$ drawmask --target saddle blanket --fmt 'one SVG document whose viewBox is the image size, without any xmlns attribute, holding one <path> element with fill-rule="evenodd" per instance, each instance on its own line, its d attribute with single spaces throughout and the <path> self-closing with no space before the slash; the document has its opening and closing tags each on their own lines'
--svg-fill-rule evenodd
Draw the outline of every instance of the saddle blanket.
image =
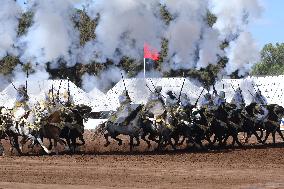
<svg viewBox="0 0 284 189">
<path fill-rule="evenodd" d="M 280 130 L 283 131 L 284 131 L 284 118 L 282 118 L 281 121 L 280 126 Z"/>
</svg>

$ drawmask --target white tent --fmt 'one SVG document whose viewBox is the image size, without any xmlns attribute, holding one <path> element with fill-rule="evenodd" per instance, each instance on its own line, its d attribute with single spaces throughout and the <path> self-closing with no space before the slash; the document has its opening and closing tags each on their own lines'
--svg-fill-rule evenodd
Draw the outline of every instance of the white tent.
<svg viewBox="0 0 284 189">
<path fill-rule="evenodd" d="M 70 82 L 67 81 L 69 80 L 51 80 L 33 81 L 29 80 L 31 81 L 28 81 L 28 94 L 30 98 L 29 102 L 31 105 L 44 99 L 46 94 L 49 92 L 47 91 L 53 87 L 54 95 L 55 93 L 56 95 L 58 91 L 61 95 L 62 94 L 67 91 L 68 87 L 68 82 L 69 84 L 70 95 L 73 97 L 75 104 L 82 104 L 91 105 L 91 104 L 93 100 L 81 89 L 77 87 L 74 83 Z M 14 86 L 11 84 L 3 90 L 0 94 L 0 102 L 1 106 L 4 106 L 8 108 L 12 108 L 14 106 L 16 98 L 16 90 L 14 87 L 18 88 L 18 86 L 22 84 L 26 85 L 25 84 L 24 80 L 22 83 L 18 82 L 14 83 Z"/>
</svg>

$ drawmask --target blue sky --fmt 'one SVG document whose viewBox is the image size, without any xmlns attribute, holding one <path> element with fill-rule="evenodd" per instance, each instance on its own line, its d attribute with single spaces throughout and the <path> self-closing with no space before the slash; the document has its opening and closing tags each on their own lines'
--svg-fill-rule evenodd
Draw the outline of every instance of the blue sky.
<svg viewBox="0 0 284 189">
<path fill-rule="evenodd" d="M 249 29 L 252 33 L 260 48 L 262 48 L 265 44 L 270 43 L 274 43 L 278 42 L 280 43 L 284 43 L 284 0 L 259 0 L 263 3 L 264 9 L 264 11 L 261 18 L 253 23 L 251 23 Z M 19 0 L 17 1 L 21 3 L 26 0 Z M 228 0 L 229 3 L 230 0 Z"/>
<path fill-rule="evenodd" d="M 262 18 L 254 23 L 251 24 L 250 29 L 254 37 L 260 46 L 261 47 L 266 44 L 269 43 L 274 43 L 278 42 L 280 43 L 284 43 L 284 1 L 282 0 L 262 0 L 265 9 L 263 13 Z"/>
</svg>

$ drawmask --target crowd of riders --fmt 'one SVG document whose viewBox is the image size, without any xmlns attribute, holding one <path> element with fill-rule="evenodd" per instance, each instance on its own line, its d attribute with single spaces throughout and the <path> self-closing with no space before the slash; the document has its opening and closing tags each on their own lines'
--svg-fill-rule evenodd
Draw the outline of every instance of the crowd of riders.
<svg viewBox="0 0 284 189">
<path fill-rule="evenodd" d="M 141 110 L 139 115 L 151 122 L 153 130 L 152 133 L 147 131 L 143 131 L 145 127 L 141 126 L 143 141 L 148 133 L 154 141 L 158 143 L 158 149 L 170 145 L 174 148 L 186 141 L 189 146 L 190 144 L 203 146 L 205 140 L 210 145 L 214 145 L 215 141 L 221 145 L 225 145 L 229 137 L 233 137 L 233 146 L 236 142 L 239 146 L 242 146 L 239 135 L 242 132 L 246 142 L 248 141 L 250 136 L 255 135 L 257 139 L 260 143 L 265 143 L 271 133 L 275 144 L 275 134 L 278 133 L 284 141 L 280 128 L 280 124 L 281 120 L 284 115 L 284 108 L 276 104 L 268 104 L 266 99 L 260 92 L 259 88 L 252 97 L 253 99 L 250 104 L 246 104 L 244 99 L 243 92 L 239 86 L 235 91 L 233 97 L 229 103 L 226 99 L 226 94 L 223 90 L 218 92 L 214 89 L 212 94 L 208 92 L 195 102 L 191 102 L 186 93 L 181 92 L 177 94 L 170 90 L 166 91 L 165 96 L 162 93 L 162 87 L 157 85 L 151 93 L 146 103 Z M 131 108 L 132 101 L 127 90 L 124 90 L 120 97 L 120 107 L 111 116 L 106 123 L 109 125 L 114 124 L 118 127 L 128 127 L 130 122 L 129 115 L 135 110 Z M 105 134 L 108 143 L 108 136 L 115 137 L 119 134 L 119 128 L 113 135 L 107 126 L 104 131 L 112 134 Z M 136 116 L 131 116 L 133 120 Z M 144 123 L 135 123 L 142 125 Z"/>
<path fill-rule="evenodd" d="M 83 115 L 86 109 L 91 113 L 91 108 L 84 105 L 75 105 L 72 94 L 70 94 L 69 88 L 61 92 L 53 89 L 54 86 L 45 93 L 43 98 L 32 105 L 30 103 L 30 97 L 28 93 L 26 85 L 19 85 L 18 87 L 14 87 L 16 91 L 16 97 L 14 107 L 10 109 L 4 107 L 0 107 L 0 139 L 9 139 L 13 150 L 13 148 L 17 149 L 20 154 L 21 152 L 18 142 L 18 136 L 21 136 L 25 142 L 25 140 L 31 140 L 32 144 L 41 143 L 41 139 L 46 136 L 46 125 L 58 127 L 62 131 L 66 131 L 65 127 L 68 127 L 69 136 L 72 130 L 76 130 L 76 133 L 81 133 L 77 136 L 83 136 L 84 128 L 82 120 L 87 118 Z M 58 140 L 60 132 L 55 140 Z M 54 139 L 52 133 L 50 139 Z M 74 145 L 77 141 L 73 141 Z M 49 153 L 51 151 L 45 150 Z"/>
<path fill-rule="evenodd" d="M 169 90 L 164 93 L 162 86 L 155 86 L 151 92 L 145 104 L 135 105 L 132 101 L 128 91 L 126 88 L 118 98 L 120 105 L 116 110 L 110 114 L 107 121 L 100 127 L 109 145 L 108 137 L 112 137 L 121 144 L 121 140 L 116 137 L 121 134 L 128 135 L 137 140 L 136 146 L 139 142 L 139 138 L 145 140 L 150 148 L 151 144 L 149 140 L 158 143 L 158 149 L 163 148 L 170 144 L 174 149 L 185 142 L 188 146 L 192 145 L 204 148 L 204 142 L 210 146 L 217 142 L 220 146 L 226 145 L 228 138 L 232 137 L 233 140 L 232 145 L 236 143 L 240 146 L 244 144 L 240 142 L 239 133 L 244 133 L 246 143 L 251 135 L 255 135 L 259 143 L 265 143 L 270 133 L 275 144 L 275 135 L 277 132 L 284 141 L 279 125 L 284 115 L 284 108 L 276 104 L 268 104 L 266 98 L 262 95 L 260 90 L 256 91 L 250 104 L 246 104 L 241 87 L 237 88 L 230 102 L 226 99 L 226 93 L 222 91 L 217 92 L 213 86 L 213 93 L 208 92 L 203 95 L 204 89 L 196 101 L 192 102 L 187 94 L 181 90 L 178 94 L 173 91 Z M 12 146 L 18 146 L 15 137 L 12 141 L 10 132 L 14 133 L 18 136 L 29 139 L 34 139 L 33 143 L 36 143 L 35 139 L 38 132 L 43 126 L 47 124 L 58 127 L 61 131 L 67 126 L 78 131 L 83 136 L 84 128 L 82 119 L 86 118 L 83 114 L 84 109 L 79 110 L 80 106 L 76 106 L 69 90 L 60 93 L 52 88 L 45 94 L 45 98 L 31 107 L 29 105 L 29 98 L 26 85 L 20 85 L 17 89 L 16 101 L 13 109 L 9 110 L 3 107 L 0 108 L 0 123 L 1 139 L 10 137 Z M 55 112 L 59 112 L 59 121 L 52 122 L 58 118 L 49 117 Z M 91 113 L 91 107 L 85 107 L 86 112 Z M 75 120 L 76 115 L 80 121 L 79 125 Z M 135 143 L 131 142 L 131 149 Z M 73 142 L 76 144 L 76 136 Z"/>
</svg>

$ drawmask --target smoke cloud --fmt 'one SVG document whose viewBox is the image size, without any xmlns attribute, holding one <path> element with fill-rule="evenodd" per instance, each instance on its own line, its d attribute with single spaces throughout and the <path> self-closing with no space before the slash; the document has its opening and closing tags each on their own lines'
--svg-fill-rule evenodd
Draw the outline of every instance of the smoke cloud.
<svg viewBox="0 0 284 189">
<path fill-rule="evenodd" d="M 0 11 L 0 60 L 9 53 L 20 57 L 22 63 L 32 63 L 37 72 L 34 76 L 40 78 L 42 73 L 43 78 L 48 78 L 45 69 L 45 63 L 50 62 L 56 67 L 57 60 L 65 60 L 69 66 L 73 66 L 76 62 L 85 63 L 95 62 L 105 63 L 108 58 L 116 64 L 125 56 L 135 59 L 137 64 L 142 64 L 143 52 L 143 46 L 146 42 L 159 51 L 163 37 L 169 40 L 168 56 L 162 65 L 162 71 L 182 69 L 199 69 L 218 62 L 218 57 L 225 56 L 229 57 L 229 62 L 225 69 L 228 75 L 238 69 L 241 76 L 250 71 L 251 66 L 259 60 L 259 54 L 256 43 L 248 30 L 248 25 L 256 19 L 260 18 L 263 8 L 260 0 L 181 0 L 177 1 L 169 0 L 71 0 L 28 0 L 25 9 L 34 11 L 33 23 L 24 36 L 17 38 L 17 29 L 22 10 L 14 0 L 0 0 L 1 4 Z M 92 19 L 100 17 L 95 32 L 97 38 L 86 43 L 84 47 L 80 46 L 80 33 L 74 26 L 72 19 L 77 8 L 81 8 L 82 5 Z M 121 79 L 119 68 L 112 67 L 96 76 L 85 74 L 83 78 L 83 87 L 89 91 L 95 86 L 104 91 Z M 161 5 L 165 5 L 173 19 L 167 26 L 160 15 Z M 217 16 L 217 20 L 212 29 L 206 21 L 208 10 Z M 12 75 L 16 79 L 20 79 L 25 76 L 21 72 L 18 66 Z M 220 49 L 220 45 L 226 40 L 230 45 L 224 50 Z M 159 76 L 158 72 L 154 72 L 150 75 Z"/>
<path fill-rule="evenodd" d="M 20 18 L 21 12 L 20 6 L 13 0 L 0 0 L 0 5 L 1 3 L 0 10 L 0 56 L 0 60 L 8 54 L 11 54 L 16 55 L 17 51 L 14 47 L 14 45 L 17 39 L 18 23 L 19 23 L 18 19 Z"/>
<path fill-rule="evenodd" d="M 252 36 L 249 32 L 242 32 L 236 41 L 232 42 L 230 46 L 226 51 L 228 55 L 229 61 L 225 69 L 227 73 L 227 74 L 231 74 L 233 72 L 237 70 L 239 70 L 238 74 L 240 75 L 238 76 L 243 76 L 250 72 L 252 66 L 260 60 L 259 49 Z"/>
<path fill-rule="evenodd" d="M 96 1 L 92 1 L 87 10 L 89 15 L 94 18 L 99 14 L 100 16 L 99 23 L 96 29 L 96 40 L 91 50 L 96 53 L 95 59 L 100 62 L 105 62 L 107 58 L 111 59 L 116 63 L 124 56 L 126 56 L 137 59 L 141 59 L 143 55 L 143 46 L 146 41 L 156 48 L 159 48 L 161 44 L 161 39 L 163 35 L 163 30 L 164 26 L 162 20 L 160 19 L 159 0 L 114 0 L 110 1 L 98 0 Z"/>
<path fill-rule="evenodd" d="M 32 7 L 35 12 L 34 16 L 33 25 L 29 29 L 27 34 L 21 38 L 19 44 L 23 50 L 22 56 L 20 57 L 22 62 L 27 62 L 44 64 L 48 62 L 55 62 L 61 58 L 65 60 L 70 67 L 76 63 L 77 59 L 79 39 L 79 33 L 74 27 L 72 20 L 72 16 L 75 10 L 71 0 L 52 0 L 48 1 L 42 0 L 32 1 L 33 6 Z"/>
<path fill-rule="evenodd" d="M 260 18 L 263 11 L 263 7 L 261 6 L 261 2 L 258 0 L 230 0 L 229 2 L 226 0 L 212 0 L 211 3 L 211 11 L 219 18 L 213 28 L 217 28 L 221 33 L 223 38 L 226 39 L 234 38 L 234 36 L 239 34 L 241 32 L 247 30 L 247 27 L 250 22 L 256 19 Z"/>
<path fill-rule="evenodd" d="M 82 78 L 83 85 L 82 83 L 82 85 L 84 90 L 88 92 L 95 88 L 95 87 L 104 92 L 106 92 L 118 82 L 121 80 L 121 72 L 126 78 L 126 74 L 118 68 L 114 66 L 107 69 L 107 70 L 101 73 L 97 76 L 88 74 L 84 74 Z"/>
</svg>

